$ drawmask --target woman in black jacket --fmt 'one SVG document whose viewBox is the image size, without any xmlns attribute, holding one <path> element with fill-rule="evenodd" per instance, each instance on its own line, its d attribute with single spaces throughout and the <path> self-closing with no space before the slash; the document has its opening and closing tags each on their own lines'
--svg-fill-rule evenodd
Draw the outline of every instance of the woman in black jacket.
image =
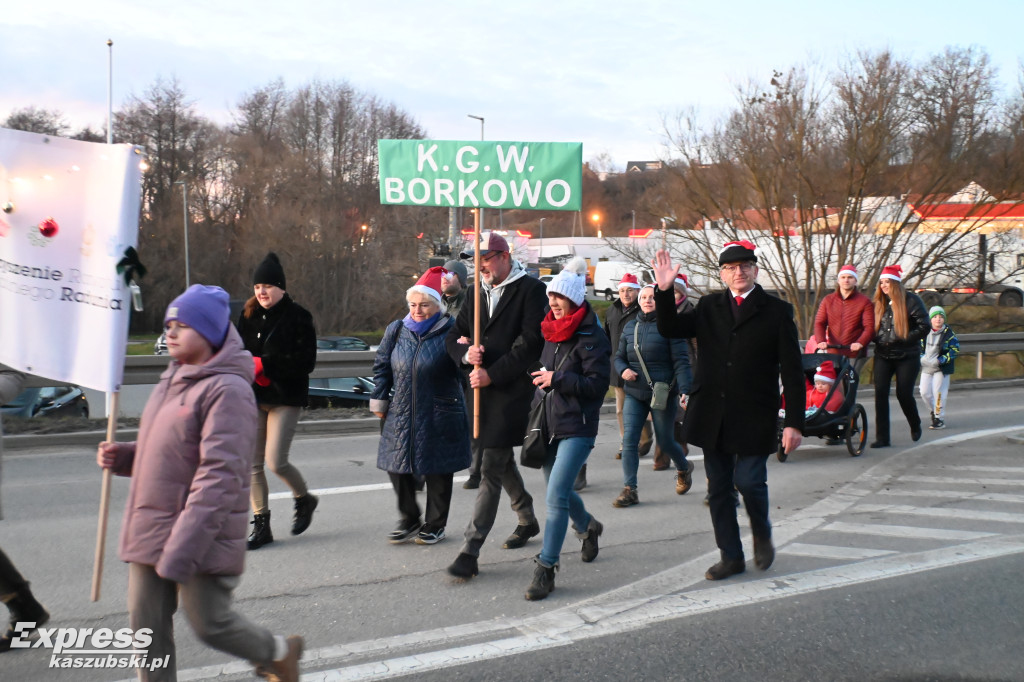
<svg viewBox="0 0 1024 682">
<path fill-rule="evenodd" d="M 897 264 L 883 268 L 874 299 L 875 339 L 874 370 L 876 439 L 871 445 L 872 449 L 890 446 L 889 400 L 891 377 L 896 376 L 896 397 L 910 426 L 912 441 L 918 441 L 922 434 L 921 421 L 914 396 L 914 389 L 920 366 L 920 342 L 928 333 L 930 326 L 923 301 L 916 293 L 906 291 L 901 282 L 903 269 Z"/>
<path fill-rule="evenodd" d="M 237 326 L 246 348 L 253 356 L 256 372 L 253 388 L 259 410 L 259 436 L 253 465 L 251 499 L 254 512 L 254 528 L 248 540 L 248 549 L 256 549 L 273 541 L 268 503 L 269 492 L 264 468 L 265 464 L 287 484 L 294 496 L 294 515 L 291 533 L 296 536 L 307 529 L 319 499 L 308 492 L 306 482 L 297 468 L 289 463 L 289 449 L 302 408 L 308 404 L 309 374 L 313 371 L 316 360 L 316 333 L 311 314 L 294 302 L 286 292 L 286 279 L 277 254 L 269 253 L 256 269 L 253 280 L 255 295 L 247 301 Z"/>
<path fill-rule="evenodd" d="M 595 314 L 585 299 L 586 261 L 576 257 L 546 286 L 550 309 L 540 326 L 545 342 L 541 355 L 542 369 L 533 373 L 533 382 L 537 389 L 535 402 L 547 393 L 545 409 L 550 440 L 543 470 L 547 486 L 546 500 L 547 512 L 542 550 L 537 557 L 534 577 L 525 594 L 527 600 L 544 599 L 554 588 L 554 576 L 570 518 L 577 535 L 583 542 L 581 554 L 582 562 L 594 561 L 598 553 L 598 539 L 604 528 L 586 509 L 580 495 L 572 488 L 577 475 L 593 448 L 598 429 L 600 409 L 609 385 L 610 345 Z"/>
</svg>

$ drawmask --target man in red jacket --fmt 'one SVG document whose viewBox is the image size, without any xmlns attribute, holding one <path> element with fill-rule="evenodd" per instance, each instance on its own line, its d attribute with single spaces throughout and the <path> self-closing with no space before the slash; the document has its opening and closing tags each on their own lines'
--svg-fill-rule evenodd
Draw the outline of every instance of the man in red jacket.
<svg viewBox="0 0 1024 682">
<path fill-rule="evenodd" d="M 842 266 L 838 273 L 836 290 L 824 297 L 815 317 L 814 331 L 818 349 L 827 350 L 829 345 L 848 347 L 829 351 L 844 355 L 854 361 L 854 367 L 858 372 L 866 360 L 866 349 L 874 334 L 874 313 L 872 301 L 857 289 L 858 277 L 855 265 L 849 264 Z"/>
</svg>

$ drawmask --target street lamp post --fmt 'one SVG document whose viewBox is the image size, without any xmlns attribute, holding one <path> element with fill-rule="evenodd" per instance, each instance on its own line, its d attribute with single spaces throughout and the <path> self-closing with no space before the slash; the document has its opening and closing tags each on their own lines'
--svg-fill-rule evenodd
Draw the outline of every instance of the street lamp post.
<svg viewBox="0 0 1024 682">
<path fill-rule="evenodd" d="M 543 230 L 544 220 L 547 219 L 543 217 L 539 219 L 540 242 L 538 256 L 538 261 L 540 261 L 543 255 L 543 244 L 544 234 Z"/>
<path fill-rule="evenodd" d="M 178 180 L 174 184 L 182 186 L 183 206 L 183 223 L 185 268 L 186 290 L 190 285 L 190 270 L 189 247 L 188 224 L 187 186 L 184 180 Z"/>
<path fill-rule="evenodd" d="M 597 236 L 599 239 L 602 238 L 602 233 L 600 221 L 602 216 L 598 212 L 594 212 L 591 217 L 597 228 Z"/>
<path fill-rule="evenodd" d="M 109 38 L 106 42 L 108 49 L 108 82 L 107 93 L 108 97 L 107 132 L 107 145 L 112 144 L 113 140 L 112 129 L 112 49 L 113 41 Z"/>
</svg>

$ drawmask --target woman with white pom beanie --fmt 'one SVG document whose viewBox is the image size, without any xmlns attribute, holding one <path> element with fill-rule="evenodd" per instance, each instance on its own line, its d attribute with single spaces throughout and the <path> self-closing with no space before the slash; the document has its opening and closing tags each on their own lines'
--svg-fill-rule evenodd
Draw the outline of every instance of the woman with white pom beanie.
<svg viewBox="0 0 1024 682">
<path fill-rule="evenodd" d="M 609 385 L 610 363 L 610 344 L 585 296 L 586 261 L 575 257 L 546 287 L 550 309 L 540 326 L 545 343 L 541 356 L 542 369 L 533 373 L 533 382 L 537 389 L 535 402 L 547 393 L 545 405 L 549 442 L 543 470 L 547 486 L 546 498 L 547 510 L 542 550 L 537 557 L 533 580 L 525 594 L 528 600 L 544 599 L 554 588 L 554 578 L 570 517 L 578 538 L 582 540 L 582 562 L 592 562 L 598 555 L 598 539 L 604 528 L 586 509 L 573 484 L 593 448 L 598 429 L 600 409 Z"/>
</svg>

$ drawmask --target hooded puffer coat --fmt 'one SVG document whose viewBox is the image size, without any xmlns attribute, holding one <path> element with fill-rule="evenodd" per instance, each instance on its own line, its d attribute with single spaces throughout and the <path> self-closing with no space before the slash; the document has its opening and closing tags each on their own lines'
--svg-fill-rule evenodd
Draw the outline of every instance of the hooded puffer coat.
<svg viewBox="0 0 1024 682">
<path fill-rule="evenodd" d="M 469 467 L 471 460 L 468 423 L 460 369 L 447 353 L 445 338 L 455 320 L 449 315 L 443 313 L 429 331 L 420 336 L 404 326 L 402 320 L 393 321 L 386 331 L 374 362 L 374 390 L 371 395 L 371 410 L 386 413 L 378 450 L 378 468 L 391 473 L 437 474 L 452 473 Z"/>
<path fill-rule="evenodd" d="M 251 354 L 244 349 L 237 331 L 231 326 L 222 348 L 203 365 L 188 365 L 172 361 L 151 394 L 141 418 L 138 440 L 128 446 L 129 453 L 115 462 L 113 473 L 132 476 L 122 527 L 119 556 L 124 561 L 154 566 L 159 576 L 182 584 L 196 574 L 234 576 L 243 573 L 249 517 L 249 489 L 257 429 L 257 410 L 251 384 L 255 373 Z"/>
</svg>

